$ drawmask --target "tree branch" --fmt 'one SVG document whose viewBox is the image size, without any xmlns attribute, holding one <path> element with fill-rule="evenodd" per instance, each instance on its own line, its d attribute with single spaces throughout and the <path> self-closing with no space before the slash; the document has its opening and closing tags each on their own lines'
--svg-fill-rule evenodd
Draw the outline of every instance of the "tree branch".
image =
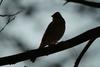
<svg viewBox="0 0 100 67">
<path fill-rule="evenodd" d="M 96 39 L 95 37 L 94 39 L 90 39 L 89 41 L 80 54 L 76 60 L 75 63 L 74 67 L 78 67 L 79 64 L 82 58 L 86 52 L 92 44 Z"/>
<path fill-rule="evenodd" d="M 2 27 L 4 28 L 1 28 L 0 32 L 2 32 L 9 23 L 15 19 L 15 16 L 22 12 L 22 10 L 15 13 L 16 14 L 8 15 L 0 15 L 2 17 L 8 17 L 7 23 Z M 13 18 L 12 19 L 12 17 L 13 17 Z"/>
<path fill-rule="evenodd" d="M 22 12 L 24 10 L 21 10 L 13 14 L 10 14 L 6 15 L 8 14 L 4 15 L 0 15 L 0 17 L 5 17 L 14 16 Z"/>
<path fill-rule="evenodd" d="M 11 17 L 8 17 L 7 23 L 2 27 L 4 28 L 1 28 L 0 32 L 2 32 L 9 23 L 15 19 L 15 15 L 11 20 Z"/>
<path fill-rule="evenodd" d="M 3 1 L 3 0 L 0 1 L 0 7 L 1 5 Z"/>
<path fill-rule="evenodd" d="M 0 58 L 0 66 L 10 64 L 15 64 L 15 63 L 30 59 L 35 57 L 39 57 L 51 54 L 61 51 L 67 49 L 71 48 L 78 45 L 79 44 L 80 44 L 84 42 L 93 38 L 97 38 L 100 37 L 100 26 L 98 27 L 97 27 L 93 29 L 87 31 L 81 34 L 80 35 L 68 40 L 60 42 L 54 46 L 47 47 L 39 49 L 32 50 L 25 52 L 14 55 L 3 57 Z"/>
<path fill-rule="evenodd" d="M 66 0 L 66 3 L 65 1 L 64 5 L 68 3 L 68 2 L 72 2 L 81 4 L 92 7 L 99 8 L 100 8 L 100 3 L 90 1 L 82 0 Z"/>
</svg>

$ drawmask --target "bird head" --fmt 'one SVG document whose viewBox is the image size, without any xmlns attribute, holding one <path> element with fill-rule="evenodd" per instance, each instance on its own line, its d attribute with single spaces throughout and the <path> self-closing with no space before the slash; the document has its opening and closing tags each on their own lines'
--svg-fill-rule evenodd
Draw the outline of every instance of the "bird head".
<svg viewBox="0 0 100 67">
<path fill-rule="evenodd" d="M 60 13 L 58 12 L 54 13 L 52 16 L 53 18 L 62 17 Z"/>
<path fill-rule="evenodd" d="M 53 21 L 59 21 L 62 23 L 62 22 L 65 23 L 65 21 L 60 13 L 61 12 L 57 12 L 52 15 L 53 19 Z M 58 22 L 56 22 L 56 23 L 57 23 Z"/>
</svg>

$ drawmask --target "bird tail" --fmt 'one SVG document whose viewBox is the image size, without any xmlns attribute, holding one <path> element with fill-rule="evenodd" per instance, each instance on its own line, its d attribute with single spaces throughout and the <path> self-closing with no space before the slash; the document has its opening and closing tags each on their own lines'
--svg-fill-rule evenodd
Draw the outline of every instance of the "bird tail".
<svg viewBox="0 0 100 67">
<path fill-rule="evenodd" d="M 41 43 L 39 48 L 44 48 L 46 45 L 43 43 Z M 35 57 L 30 59 L 32 62 L 36 62 L 34 61 L 38 58 Z"/>
<path fill-rule="evenodd" d="M 35 62 L 36 58 L 35 56 L 34 58 L 30 59 L 31 62 Z"/>
<path fill-rule="evenodd" d="M 31 62 L 36 62 L 34 61 L 38 58 L 35 57 L 30 59 Z M 43 44 L 41 43 L 39 47 L 39 48 L 43 48 Z"/>
</svg>

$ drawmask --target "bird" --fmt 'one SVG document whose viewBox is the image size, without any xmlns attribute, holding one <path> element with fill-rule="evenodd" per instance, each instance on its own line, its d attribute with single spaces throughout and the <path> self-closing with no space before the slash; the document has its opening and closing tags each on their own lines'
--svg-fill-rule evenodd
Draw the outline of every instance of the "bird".
<svg viewBox="0 0 100 67">
<path fill-rule="evenodd" d="M 52 15 L 53 19 L 53 20 L 48 26 L 42 38 L 39 48 L 45 48 L 47 46 L 54 46 L 51 44 L 56 44 L 62 37 L 65 31 L 65 21 L 60 13 L 61 12 L 57 12 Z M 32 62 L 34 62 L 36 58 L 34 58 L 30 60 L 34 61 Z"/>
<path fill-rule="evenodd" d="M 53 19 L 53 20 L 48 26 L 42 38 L 42 40 L 40 44 L 40 47 L 38 48 L 43 48 L 47 46 L 51 46 L 52 44 L 56 44 L 61 38 L 63 35 L 65 31 L 65 21 L 61 15 L 60 12 L 57 12 L 52 15 Z"/>
</svg>

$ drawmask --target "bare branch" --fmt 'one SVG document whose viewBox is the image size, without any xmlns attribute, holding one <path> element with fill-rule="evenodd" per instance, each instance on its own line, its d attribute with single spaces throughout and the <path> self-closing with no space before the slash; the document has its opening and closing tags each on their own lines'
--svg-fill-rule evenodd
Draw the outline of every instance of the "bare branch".
<svg viewBox="0 0 100 67">
<path fill-rule="evenodd" d="M 0 5 L 1 7 L 1 3 L 2 5 L 3 0 L 1 0 Z"/>
<path fill-rule="evenodd" d="M 93 38 L 97 38 L 100 37 L 100 26 L 98 27 L 97 27 L 93 29 L 87 31 L 81 34 L 80 35 L 68 40 L 60 42 L 57 44 L 54 45 L 56 46 L 51 46 L 43 48 L 32 50 L 25 52 L 14 55 L 3 57 L 0 58 L 0 66 L 5 65 L 11 64 L 15 64 L 15 63 L 30 59 L 32 58 L 39 57 L 51 54 L 61 51 L 67 49 L 71 48 L 78 45 L 79 44 L 83 43 L 84 42 Z"/>
<path fill-rule="evenodd" d="M 91 7 L 100 8 L 100 3 L 90 1 L 82 0 L 66 0 L 66 3 L 65 1 L 64 5 L 69 2 L 79 3 L 80 4 L 86 5 Z"/>
<path fill-rule="evenodd" d="M 0 15 L 2 17 L 14 16 L 22 12 L 24 10 L 21 10 L 13 14 L 7 15 L 8 14 L 4 15 Z"/>
<path fill-rule="evenodd" d="M 9 23 L 15 19 L 15 18 L 14 16 L 11 20 L 11 17 L 8 17 L 8 21 L 7 22 L 0 31 L 1 33 Z"/>
<path fill-rule="evenodd" d="M 22 12 L 22 10 L 17 12 L 15 14 L 12 14 L 12 15 L 0 15 L 1 17 L 8 17 L 8 20 L 7 23 L 4 25 L 3 28 L 0 30 L 1 33 L 4 29 L 10 22 L 14 20 L 16 15 L 17 15 Z M 13 18 L 12 17 L 13 17 Z M 11 18 L 12 18 L 12 19 Z"/>
<path fill-rule="evenodd" d="M 89 41 L 80 54 L 76 60 L 75 63 L 74 67 L 78 67 L 79 64 L 82 58 L 86 52 L 92 44 L 96 39 L 95 37 L 94 39 L 90 39 Z"/>
</svg>

